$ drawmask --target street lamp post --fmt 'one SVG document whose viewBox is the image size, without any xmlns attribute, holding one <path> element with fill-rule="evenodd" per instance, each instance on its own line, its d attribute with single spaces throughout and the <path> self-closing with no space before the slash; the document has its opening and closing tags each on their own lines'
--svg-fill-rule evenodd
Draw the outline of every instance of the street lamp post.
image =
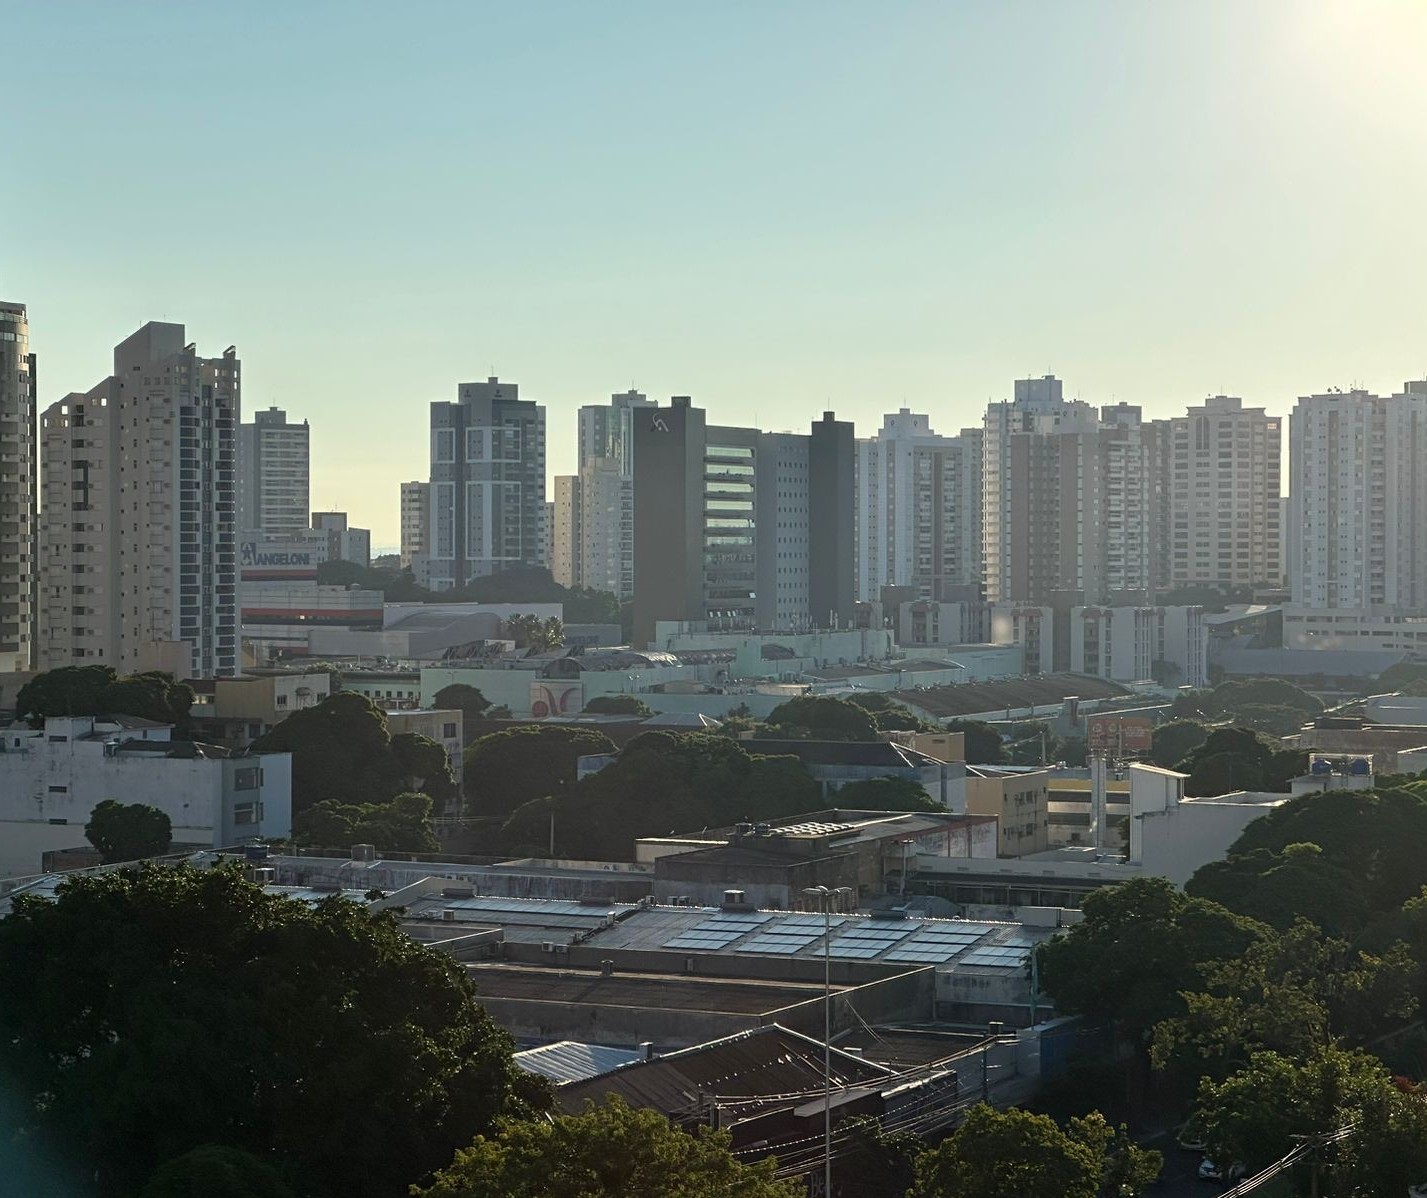
<svg viewBox="0 0 1427 1198">
<path fill-rule="evenodd" d="M 830 888 L 822 885 L 803 889 L 802 894 L 820 899 L 824 915 L 824 980 L 825 984 L 824 1005 L 825 1026 L 824 1047 L 824 1198 L 832 1198 L 831 1107 L 832 1086 L 831 1071 L 831 1030 L 832 996 L 830 978 L 830 944 L 832 899 L 853 893 L 849 887 Z"/>
</svg>

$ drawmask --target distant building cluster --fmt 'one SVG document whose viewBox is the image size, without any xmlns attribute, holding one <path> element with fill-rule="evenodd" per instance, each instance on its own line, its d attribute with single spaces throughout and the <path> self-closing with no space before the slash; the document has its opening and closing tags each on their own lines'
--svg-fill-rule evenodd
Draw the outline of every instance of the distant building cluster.
<svg viewBox="0 0 1427 1198">
<path fill-rule="evenodd" d="M 1009 399 L 989 404 L 979 425 L 941 434 L 928 416 L 902 407 L 865 438 L 829 411 L 800 433 L 717 425 L 687 396 L 661 403 L 631 389 L 577 411 L 577 472 L 547 481 L 545 408 L 499 377 L 457 385 L 453 399 L 430 405 L 427 476 L 400 485 L 400 564 L 429 591 L 457 590 L 504 570 L 545 566 L 562 586 L 603 591 L 633 605 L 633 648 L 655 645 L 663 629 L 777 633 L 878 626 L 908 645 L 1017 644 L 1027 673 L 1067 670 L 1133 680 L 1168 662 L 1185 682 L 1199 681 L 1197 608 L 1164 606 L 1172 592 L 1205 587 L 1253 592 L 1281 606 L 1285 647 L 1416 651 L 1427 631 L 1427 382 L 1410 382 L 1392 396 L 1336 391 L 1300 398 L 1288 422 L 1288 499 L 1284 495 L 1282 419 L 1232 396 L 1213 396 L 1172 419 L 1145 419 L 1139 406 L 1067 400 L 1059 378 L 1018 379 Z M 237 350 L 202 358 L 179 324 L 150 322 L 116 346 L 111 375 L 40 410 L 25 305 L 0 302 L 0 673 L 90 662 L 197 678 L 231 675 L 274 655 L 309 653 L 314 630 L 383 630 L 389 623 L 380 593 L 316 584 L 323 562 L 372 563 L 371 535 L 342 513 L 310 510 L 310 428 L 274 406 L 243 419 Z"/>
</svg>

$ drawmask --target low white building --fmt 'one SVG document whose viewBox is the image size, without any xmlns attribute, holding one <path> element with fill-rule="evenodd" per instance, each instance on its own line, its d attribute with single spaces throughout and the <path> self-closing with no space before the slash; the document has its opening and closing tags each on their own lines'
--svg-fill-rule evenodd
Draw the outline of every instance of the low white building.
<svg viewBox="0 0 1427 1198">
<path fill-rule="evenodd" d="M 173 738 L 171 726 L 127 717 L 52 717 L 40 731 L 19 724 L 0 731 L 0 877 L 39 873 L 45 852 L 84 844 L 84 828 L 95 806 L 105 800 L 152 805 L 170 818 L 174 842 L 222 847 L 290 835 L 292 810 L 291 755 L 287 753 L 231 755 L 214 747 Z"/>
<path fill-rule="evenodd" d="M 1419 654 L 1427 651 L 1427 613 L 1368 608 L 1314 608 L 1298 606 L 1285 606 L 1282 615 L 1283 646 L 1289 649 L 1374 651 L 1398 651 Z"/>
<path fill-rule="evenodd" d="M 1130 682 L 1165 676 L 1168 685 L 1200 687 L 1208 686 L 1208 643 L 1202 608 L 1195 606 L 1084 606 L 1071 609 L 1069 670 L 1121 682 Z"/>
</svg>

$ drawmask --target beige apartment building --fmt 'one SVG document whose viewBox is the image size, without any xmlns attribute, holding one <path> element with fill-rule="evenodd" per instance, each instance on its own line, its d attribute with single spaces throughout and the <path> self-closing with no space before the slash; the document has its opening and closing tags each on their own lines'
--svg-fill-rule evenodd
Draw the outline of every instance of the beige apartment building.
<svg viewBox="0 0 1427 1198">
<path fill-rule="evenodd" d="M 27 313 L 24 304 L 0 302 L 0 673 L 20 672 L 32 668 L 34 654 L 36 591 L 36 503 L 37 497 L 35 356 L 30 352 Z"/>
<path fill-rule="evenodd" d="M 180 677 L 206 678 L 237 673 L 235 444 L 240 410 L 240 367 L 233 346 L 218 358 L 200 358 L 179 324 L 150 322 L 114 350 L 114 374 L 85 395 L 70 395 L 45 411 L 41 480 L 46 500 L 40 535 L 46 585 L 41 606 L 41 667 L 48 668 L 78 662 L 111 664 L 122 673 L 163 668 Z"/>
</svg>

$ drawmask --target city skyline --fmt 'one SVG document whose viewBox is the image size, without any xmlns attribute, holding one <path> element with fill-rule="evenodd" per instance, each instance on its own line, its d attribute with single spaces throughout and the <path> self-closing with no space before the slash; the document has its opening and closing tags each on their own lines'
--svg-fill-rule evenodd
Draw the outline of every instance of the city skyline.
<svg viewBox="0 0 1427 1198">
<path fill-rule="evenodd" d="M 550 413 L 549 475 L 576 473 L 574 411 L 630 386 L 658 399 L 689 393 L 721 422 L 795 431 L 830 408 L 867 435 L 900 406 L 928 413 L 939 430 L 967 426 L 1016 379 L 1053 372 L 1090 403 L 1135 402 L 1156 418 L 1224 392 L 1284 416 L 1297 397 L 1357 383 L 1380 394 L 1424 372 L 1410 284 L 1427 168 L 1415 146 L 1414 58 L 1427 18 L 1418 4 L 1194 4 L 1053 9 L 1017 5 L 913 6 L 876 16 L 850 4 L 748 9 L 734 22 L 717 13 L 632 6 L 612 15 L 561 5 L 506 12 L 440 4 L 392 40 L 386 10 L 367 6 L 115 9 L 93 4 L 17 8 L 6 28 L 32 51 L 13 61 L 11 86 L 28 101 L 8 148 L 29 169 L 3 173 L 0 207 L 23 216 L 24 235 L 0 250 L 0 294 L 28 305 L 42 408 L 104 374 L 108 347 L 149 320 L 183 321 L 200 342 L 240 346 L 248 411 L 280 406 L 314 428 L 312 505 L 348 511 L 384 545 L 397 544 L 399 482 L 421 475 L 428 403 L 490 373 L 515 381 Z M 155 65 L 198 54 L 224 87 L 193 89 Z M 136 170 L 131 134 L 159 113 L 163 133 Z M 94 180 L 113 176 L 126 183 L 93 205 Z"/>
</svg>

